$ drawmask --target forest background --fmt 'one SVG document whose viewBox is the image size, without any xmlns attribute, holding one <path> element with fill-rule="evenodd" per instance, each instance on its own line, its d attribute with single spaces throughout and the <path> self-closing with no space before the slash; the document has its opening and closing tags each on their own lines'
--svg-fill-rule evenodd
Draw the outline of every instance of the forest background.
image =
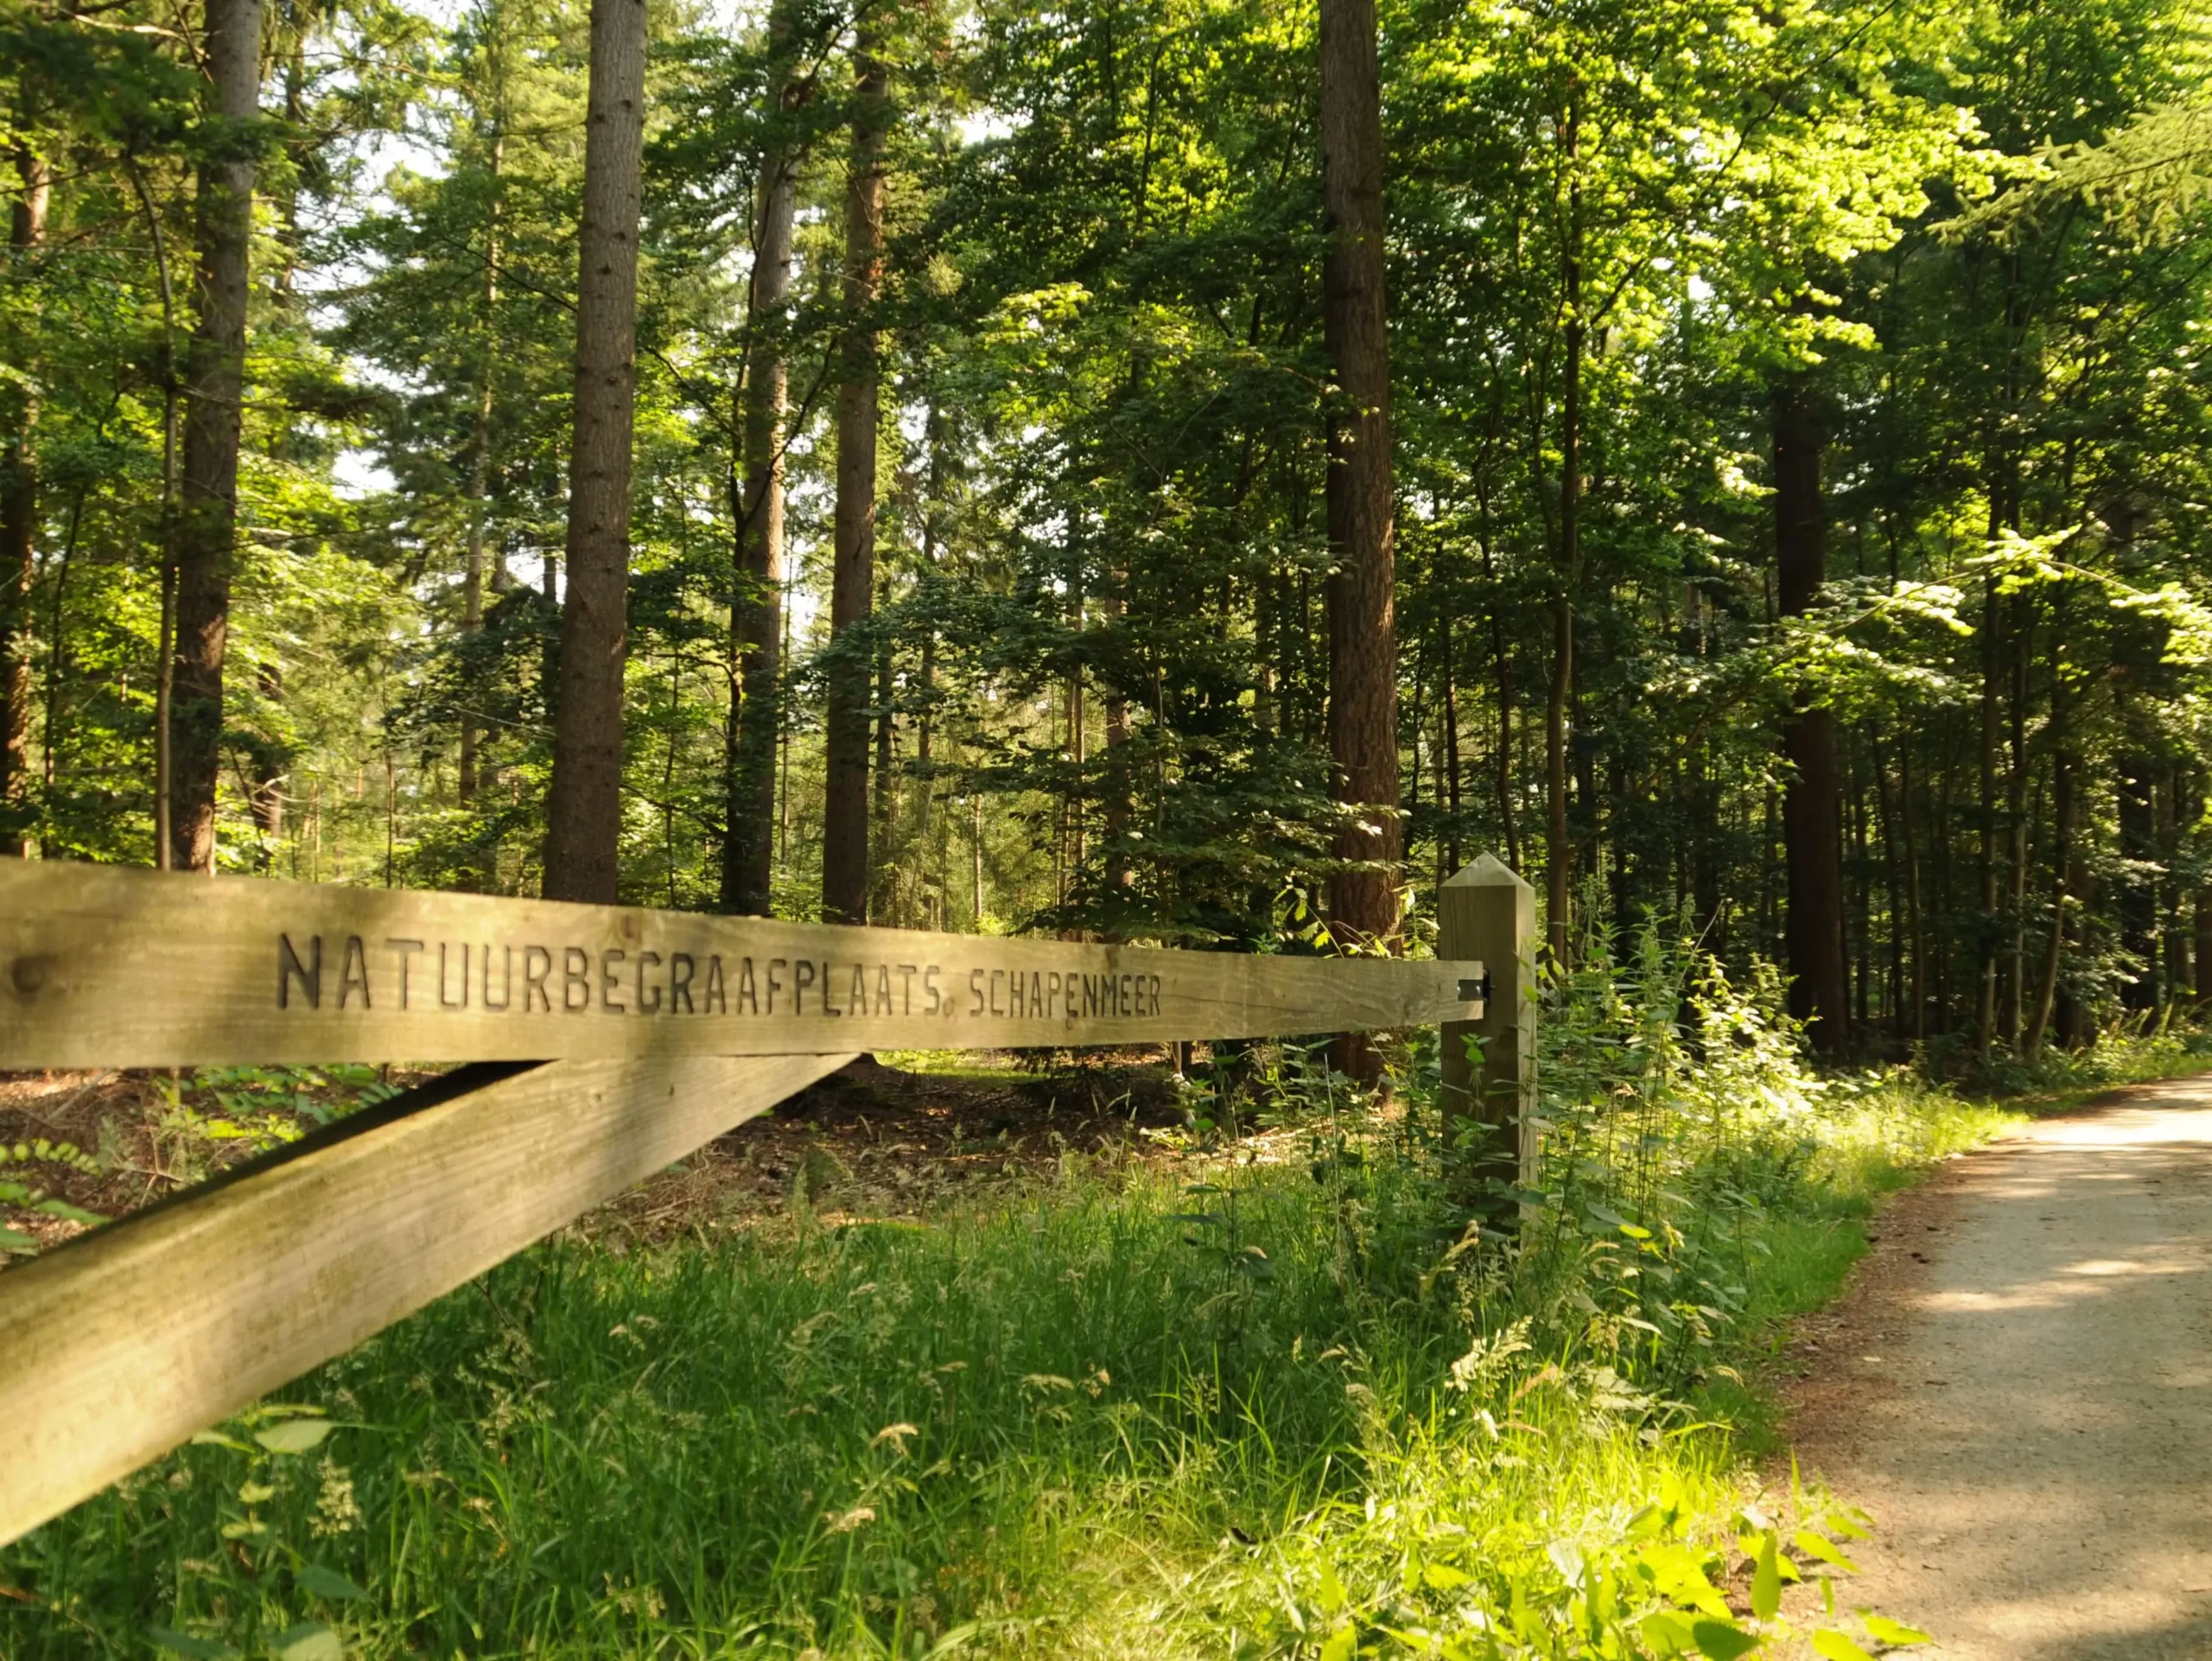
<svg viewBox="0 0 2212 1661">
<path fill-rule="evenodd" d="M 2202 570 L 2207 556 L 2206 15 L 2186 0 L 1932 5 L 1885 0 L 1567 0 L 1556 4 L 1135 0 L 713 8 L 484 0 L 470 4 L 7 0 L 0 31 L 12 237 L 0 296 L 0 814 L 22 854 L 980 930 L 1043 930 L 1268 950 L 1422 946 L 1437 881 L 1490 847 L 1546 888 L 1553 931 L 1679 916 L 1726 964 L 1779 958 L 1822 1047 L 1946 1058 L 2033 1052 L 2212 992 Z"/>
</svg>

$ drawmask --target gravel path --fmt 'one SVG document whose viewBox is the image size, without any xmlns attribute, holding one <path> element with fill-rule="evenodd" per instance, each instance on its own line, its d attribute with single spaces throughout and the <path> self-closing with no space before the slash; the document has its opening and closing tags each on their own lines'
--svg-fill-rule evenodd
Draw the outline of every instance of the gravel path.
<svg viewBox="0 0 2212 1661">
<path fill-rule="evenodd" d="M 1989 1661 L 2202 1661 L 2212 1657 L 2212 1079 L 2133 1089 L 2102 1110 L 2047 1122 L 1960 1161 L 1883 1214 L 1876 1248 L 1837 1317 L 1814 1333 L 1815 1371 L 1796 1393 L 1796 1444 L 1803 1467 L 1874 1516 L 1877 1537 L 1853 1551 L 1865 1573 L 1837 1591 L 1929 1631 L 1938 1642 L 1913 1654 Z"/>
</svg>

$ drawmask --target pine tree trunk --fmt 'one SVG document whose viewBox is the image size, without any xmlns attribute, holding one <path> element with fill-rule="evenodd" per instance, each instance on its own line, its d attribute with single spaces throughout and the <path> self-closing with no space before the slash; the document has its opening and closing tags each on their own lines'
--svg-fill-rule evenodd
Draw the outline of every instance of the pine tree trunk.
<svg viewBox="0 0 2212 1661">
<path fill-rule="evenodd" d="M 734 678 L 726 733 L 725 827 L 719 901 L 726 913 L 769 915 L 779 818 L 777 779 L 781 702 L 785 503 L 784 451 L 788 373 L 783 329 L 791 283 L 798 157 L 779 136 L 764 152 L 748 311 L 749 361 L 743 392 L 745 475 L 735 506 L 737 556 L 728 622 Z M 773 96 L 779 113 L 788 116 L 801 97 L 790 60 L 795 45 L 791 0 L 780 0 L 770 17 L 771 43 L 777 67 Z"/>
<path fill-rule="evenodd" d="M 2029 1007 L 2020 1047 L 2031 1064 L 2039 1058 L 2056 1004 L 2066 929 L 2069 886 L 2073 860 L 2074 762 L 2066 748 L 2064 694 L 2054 665 L 2050 738 L 2054 751 L 2052 884 L 2049 926 L 2034 998 Z"/>
<path fill-rule="evenodd" d="M 493 369 L 501 257 L 499 192 L 503 165 L 505 140 L 503 133 L 494 135 L 490 157 L 493 199 L 489 213 L 476 394 L 469 448 L 468 522 L 463 582 L 463 635 L 474 638 L 482 627 L 489 537 L 488 514 L 492 419 L 493 412 Z M 479 685 L 474 676 L 463 678 L 464 698 L 458 734 L 457 796 L 464 811 L 474 806 L 481 786 L 480 748 L 482 730 L 474 707 Z M 483 869 L 480 851 L 472 851 L 463 886 L 485 887 L 492 873 Z"/>
<path fill-rule="evenodd" d="M 1364 824 L 1338 838 L 1338 858 L 1372 863 L 1374 869 L 1341 873 L 1331 884 L 1332 920 L 1347 940 L 1381 939 L 1395 923 L 1393 865 L 1398 855 L 1395 614 L 1395 544 L 1376 12 L 1371 0 L 1325 0 L 1320 15 L 1320 100 L 1325 200 L 1332 241 L 1324 264 L 1324 333 L 1342 399 L 1331 421 L 1325 494 L 1329 541 L 1338 566 L 1328 584 L 1330 739 L 1338 799 L 1358 809 Z"/>
<path fill-rule="evenodd" d="M 29 852 L 30 767 L 29 751 L 32 697 L 31 592 L 35 570 L 38 478 L 33 439 L 39 414 L 35 393 L 26 387 L 12 395 L 10 427 L 0 457 L 0 855 L 21 857 Z M 12 207 L 10 246 L 18 270 L 26 267 L 45 240 L 51 177 L 48 166 L 29 145 L 17 145 L 14 159 L 22 190 Z"/>
<path fill-rule="evenodd" d="M 1974 1044 L 1976 1054 L 1986 1054 L 1994 1041 L 1997 1009 L 1998 912 L 1999 889 L 1998 755 L 2000 736 L 2001 614 L 1996 575 L 1986 577 L 1981 643 L 1983 656 L 1978 765 L 1980 819 L 1980 912 L 1976 938 L 1976 999 Z"/>
<path fill-rule="evenodd" d="M 250 125 L 257 112 L 262 42 L 260 0 L 206 0 L 205 55 L 219 126 L 213 153 L 201 162 L 197 182 L 196 228 L 199 256 L 195 322 L 186 365 L 187 412 L 176 541 L 175 627 L 171 696 L 171 862 L 175 869 L 212 872 L 214 865 L 217 786 L 224 721 L 224 670 L 234 562 L 254 171 Z"/>
<path fill-rule="evenodd" d="M 1553 653 L 1546 708 L 1547 875 L 1546 926 L 1552 963 L 1564 968 L 1570 958 L 1573 853 L 1568 828 L 1568 718 L 1574 685 L 1574 602 L 1580 575 L 1580 507 L 1581 494 L 1582 359 L 1585 341 L 1581 307 L 1580 193 L 1578 172 L 1570 188 L 1562 267 L 1565 306 L 1558 562 L 1553 610 Z M 1579 169 L 1579 111 L 1572 100 L 1560 126 L 1561 143 L 1569 170 Z"/>
<path fill-rule="evenodd" d="M 843 300 L 848 319 L 842 342 L 831 607 L 831 642 L 851 647 L 853 631 L 865 631 L 871 617 L 874 584 L 879 397 L 878 334 L 873 318 L 882 275 L 882 158 L 887 97 L 887 72 L 874 54 L 874 30 L 864 24 L 854 48 L 855 92 L 846 196 Z M 869 673 L 856 655 L 830 676 L 825 728 L 825 792 L 822 883 L 823 920 L 859 924 L 867 920 L 869 881 L 868 810 Z"/>
<path fill-rule="evenodd" d="M 1489 617 L 1497 687 L 1498 731 L 1494 782 L 1500 825 L 1509 866 L 1517 873 L 1522 866 L 1516 815 L 1514 811 L 1512 783 L 1515 737 L 1515 684 L 1510 646 L 1505 630 L 1503 609 L 1497 597 L 1488 491 L 1484 484 L 1478 482 L 1479 530 L 1485 580 L 1490 590 Z"/>
<path fill-rule="evenodd" d="M 896 665 L 893 642 L 887 636 L 878 642 L 876 649 L 872 816 L 869 915 L 888 925 L 896 895 L 897 864 L 893 846 L 899 815 L 897 762 Z M 876 609 L 880 614 L 889 609 L 890 594 L 887 573 L 880 586 Z"/>
<path fill-rule="evenodd" d="M 1331 414 L 1325 492 L 1328 538 L 1335 568 L 1328 581 L 1329 696 L 1328 733 L 1336 795 L 1354 821 L 1334 839 L 1333 856 L 1365 868 L 1338 871 L 1330 886 L 1330 922 L 1346 945 L 1384 942 L 1395 930 L 1395 868 L 1400 852 L 1395 622 L 1394 514 L 1377 25 L 1375 0 L 1321 0 L 1319 16 L 1319 115 L 1329 245 L 1323 269 L 1324 335 L 1339 391 Z M 1379 1077 L 1379 1060 L 1363 1036 L 1344 1035 L 1335 1045 L 1336 1064 L 1356 1079 Z"/>
<path fill-rule="evenodd" d="M 1813 1043 L 1821 1053 L 1834 1055 L 1847 1049 L 1850 1037 L 1839 824 L 1840 781 L 1834 711 L 1801 703 L 1783 725 L 1783 749 L 1790 767 L 1783 807 L 1788 907 L 1785 924 L 1791 1014 L 1808 1021 Z M 1774 422 L 1778 608 L 1783 616 L 1802 614 L 1815 602 L 1825 579 L 1825 531 L 1820 480 L 1821 444 L 1811 389 L 1796 378 L 1777 397 Z"/>
<path fill-rule="evenodd" d="M 548 798 L 544 894 L 550 898 L 612 904 L 618 898 L 627 577 L 636 372 L 635 331 L 647 20 L 644 0 L 593 0 L 577 318 L 575 412 L 553 767 Z"/>
</svg>

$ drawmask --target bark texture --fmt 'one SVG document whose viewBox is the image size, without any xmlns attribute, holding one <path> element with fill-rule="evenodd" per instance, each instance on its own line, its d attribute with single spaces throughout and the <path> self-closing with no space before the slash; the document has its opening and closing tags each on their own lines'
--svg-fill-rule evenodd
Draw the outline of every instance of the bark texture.
<svg viewBox="0 0 2212 1661">
<path fill-rule="evenodd" d="M 798 156 L 779 136 L 763 153 L 748 309 L 748 363 L 743 391 L 745 468 L 737 516 L 737 556 L 729 622 L 734 680 L 726 735 L 726 818 L 719 900 L 724 913 L 769 915 L 778 823 L 776 793 L 780 701 L 785 502 L 784 461 L 788 374 L 782 331 L 791 283 Z M 791 71 L 795 32 L 791 0 L 779 0 L 770 17 L 777 105 L 785 116 L 796 107 L 803 93 Z"/>
<path fill-rule="evenodd" d="M 1325 338 L 1340 394 L 1330 423 L 1325 496 L 1328 535 L 1334 566 L 1327 588 L 1330 692 L 1328 732 L 1337 799 L 1355 810 L 1356 823 L 1336 839 L 1335 857 L 1367 867 L 1339 872 L 1331 881 L 1332 926 L 1346 943 L 1387 939 L 1395 924 L 1395 865 L 1400 855 L 1395 681 L 1394 514 L 1376 16 L 1373 0 L 1323 0 L 1320 11 L 1320 123 L 1329 245 L 1323 272 Z"/>
<path fill-rule="evenodd" d="M 1344 945 L 1384 943 L 1395 932 L 1396 864 L 1400 856 L 1395 679 L 1394 512 L 1377 30 L 1375 0 L 1321 0 L 1319 16 L 1319 111 L 1329 245 L 1323 268 L 1324 336 L 1338 388 L 1328 432 L 1325 507 L 1333 567 L 1326 593 L 1329 644 L 1328 735 L 1336 799 L 1351 810 L 1351 823 L 1334 838 L 1334 858 L 1356 864 L 1331 878 L 1329 912 L 1332 928 Z M 1370 1081 L 1380 1076 L 1379 1058 L 1363 1035 L 1342 1034 L 1332 1047 L 1334 1064 L 1351 1077 Z"/>
<path fill-rule="evenodd" d="M 1837 1054 L 1849 1044 L 1849 1032 L 1840 830 L 1840 790 L 1836 729 L 1833 710 L 1807 705 L 1802 697 L 1784 724 L 1783 748 L 1790 768 L 1783 804 L 1788 895 L 1785 932 L 1790 976 L 1789 1006 L 1793 1015 L 1809 1022 L 1814 1046 L 1824 1053 Z M 1820 474 L 1821 442 L 1810 388 L 1800 379 L 1783 388 L 1777 401 L 1774 426 L 1778 608 L 1783 616 L 1802 614 L 1814 603 L 1825 580 L 1825 539 Z"/>
<path fill-rule="evenodd" d="M 583 210 L 581 232 L 575 412 L 554 766 L 549 794 L 544 894 L 552 898 L 611 904 L 617 898 L 632 436 L 635 398 L 635 322 L 647 22 L 644 0 L 593 0 Z"/>
<path fill-rule="evenodd" d="M 39 413 L 35 394 L 26 389 L 14 394 L 0 466 L 0 855 L 22 857 L 28 851 L 32 638 L 31 595 L 35 568 L 38 476 L 34 440 Z M 51 174 L 45 160 L 27 146 L 18 146 L 14 157 L 22 190 L 12 208 L 10 243 L 12 261 L 19 267 L 32 260 L 45 240 Z"/>
<path fill-rule="evenodd" d="M 224 725 L 224 669 L 237 538 L 237 482 L 241 436 L 251 228 L 255 174 L 253 120 L 257 112 L 261 56 L 260 0 L 206 0 L 204 52 L 215 121 L 197 175 L 195 319 L 185 368 L 187 404 L 179 512 L 175 531 L 175 626 L 169 713 L 171 862 L 175 869 L 213 870 L 217 790 Z"/>
<path fill-rule="evenodd" d="M 847 323 L 840 347 L 841 362 L 831 611 L 832 646 L 842 643 L 849 652 L 830 677 L 826 717 L 823 914 L 826 922 L 866 922 L 869 882 L 869 675 L 868 661 L 853 647 L 854 631 L 864 631 L 873 613 L 879 399 L 878 337 L 873 317 L 882 277 L 883 151 L 887 80 L 869 31 L 864 27 L 853 51 L 856 82 L 845 207 L 845 261 L 842 284 Z"/>
</svg>

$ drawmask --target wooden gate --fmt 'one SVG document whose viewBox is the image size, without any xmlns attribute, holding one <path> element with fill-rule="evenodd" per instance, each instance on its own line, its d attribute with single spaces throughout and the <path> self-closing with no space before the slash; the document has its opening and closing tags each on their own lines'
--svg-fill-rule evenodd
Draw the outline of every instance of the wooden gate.
<svg viewBox="0 0 2212 1661">
<path fill-rule="evenodd" d="M 433 1082 L 0 1274 L 0 1543 L 6 1543 L 868 1050 L 1106 1045 L 1484 1022 L 1483 963 L 1225 954 L 789 923 L 536 901 L 205 877 L 51 862 L 0 862 L 0 1068 L 359 1062 L 464 1063 Z"/>
</svg>

